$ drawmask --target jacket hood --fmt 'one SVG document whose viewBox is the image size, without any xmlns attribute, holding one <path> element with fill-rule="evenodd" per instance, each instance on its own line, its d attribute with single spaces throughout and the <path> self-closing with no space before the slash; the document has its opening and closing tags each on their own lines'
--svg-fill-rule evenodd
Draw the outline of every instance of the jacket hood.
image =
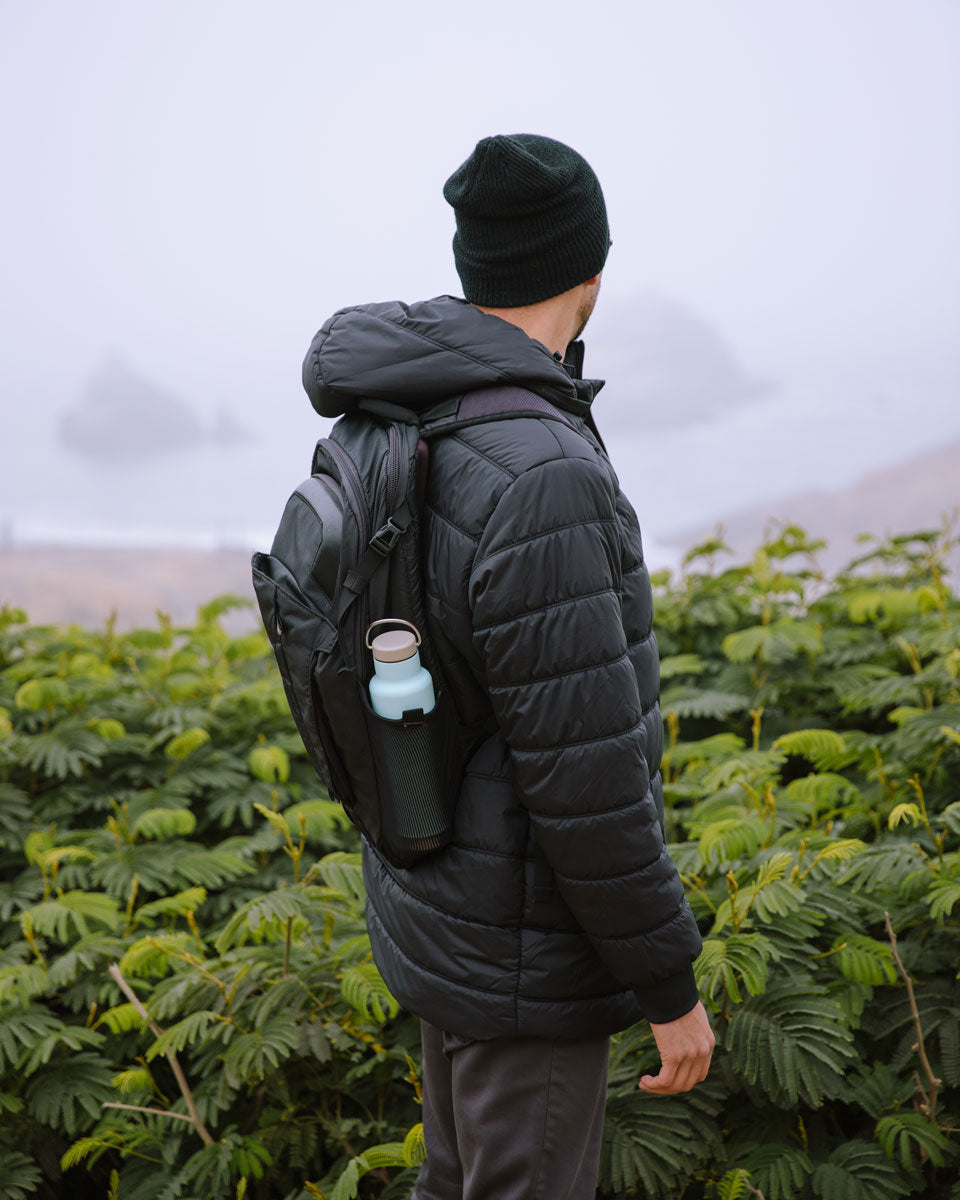
<svg viewBox="0 0 960 1200">
<path fill-rule="evenodd" d="M 486 387 L 511 385 L 525 387 L 563 409 L 584 417 L 602 381 L 579 379 L 582 345 L 575 342 L 563 364 L 548 349 L 511 323 L 482 312 L 464 300 L 449 296 L 441 296 L 409 305 L 397 301 L 342 308 L 327 320 L 313 339 L 303 364 L 302 382 L 314 408 L 322 416 L 332 418 L 353 411 L 365 400 L 385 401 L 418 412 L 453 396 Z"/>
</svg>

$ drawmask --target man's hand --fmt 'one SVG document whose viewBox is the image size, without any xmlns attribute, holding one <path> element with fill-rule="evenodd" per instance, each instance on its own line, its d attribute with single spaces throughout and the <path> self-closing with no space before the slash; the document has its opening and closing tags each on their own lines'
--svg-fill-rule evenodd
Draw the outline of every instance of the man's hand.
<svg viewBox="0 0 960 1200">
<path fill-rule="evenodd" d="M 638 1088 L 650 1093 L 664 1095 L 689 1091 L 695 1084 L 704 1080 L 708 1072 L 715 1043 L 715 1038 L 702 1003 L 698 1003 L 690 1012 L 674 1021 L 662 1024 L 650 1023 L 661 1058 L 661 1067 L 657 1076 L 643 1075 Z"/>
</svg>

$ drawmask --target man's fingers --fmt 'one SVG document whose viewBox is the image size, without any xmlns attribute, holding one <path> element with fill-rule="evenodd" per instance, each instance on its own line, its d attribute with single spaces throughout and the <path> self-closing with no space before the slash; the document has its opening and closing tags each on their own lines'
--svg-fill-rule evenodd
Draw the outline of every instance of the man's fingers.
<svg viewBox="0 0 960 1200">
<path fill-rule="evenodd" d="M 660 1095 L 675 1094 L 689 1090 L 698 1080 L 692 1071 L 688 1070 L 681 1073 L 675 1071 L 667 1075 L 662 1071 L 655 1077 L 643 1076 L 638 1085 L 641 1090 Z"/>
<path fill-rule="evenodd" d="M 646 1075 L 641 1078 L 639 1085 L 641 1089 L 656 1094 L 675 1094 L 689 1090 L 698 1080 L 702 1064 L 697 1060 L 679 1060 L 663 1064 L 659 1073 L 655 1076 Z"/>
<path fill-rule="evenodd" d="M 644 1090 L 663 1094 L 670 1091 L 676 1079 L 680 1063 L 667 1060 L 662 1063 L 659 1073 L 655 1076 L 646 1075 L 641 1078 L 639 1086 Z"/>
<path fill-rule="evenodd" d="M 709 1069 L 715 1042 L 715 1038 L 702 1002 L 683 1016 L 669 1023 L 650 1023 L 662 1063 L 658 1075 L 644 1075 L 639 1083 L 640 1089 L 657 1094 L 670 1094 L 687 1091 L 705 1078 Z"/>
<path fill-rule="evenodd" d="M 656 1076 L 644 1075 L 639 1082 L 640 1089 L 654 1094 L 676 1094 L 687 1091 L 707 1077 L 712 1055 L 708 1052 L 693 1058 L 663 1063 L 660 1071 Z"/>
</svg>

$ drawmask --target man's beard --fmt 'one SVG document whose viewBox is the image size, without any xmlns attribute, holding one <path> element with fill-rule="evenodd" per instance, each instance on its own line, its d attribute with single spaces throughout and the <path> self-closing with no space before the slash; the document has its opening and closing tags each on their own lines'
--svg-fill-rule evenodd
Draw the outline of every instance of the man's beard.
<svg viewBox="0 0 960 1200">
<path fill-rule="evenodd" d="M 576 331 L 571 340 L 575 341 L 580 338 L 593 311 L 599 294 L 600 287 L 599 281 L 596 288 L 593 292 L 583 303 L 577 313 L 577 324 Z"/>
</svg>

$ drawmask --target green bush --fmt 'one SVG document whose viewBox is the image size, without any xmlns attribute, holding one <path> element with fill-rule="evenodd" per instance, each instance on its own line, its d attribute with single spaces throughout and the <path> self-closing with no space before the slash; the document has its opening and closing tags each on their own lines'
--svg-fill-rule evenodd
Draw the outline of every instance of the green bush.
<svg viewBox="0 0 960 1200">
<path fill-rule="evenodd" d="M 415 1021 L 400 1014 L 372 965 L 364 923 L 357 837 L 306 761 L 292 726 L 265 636 L 229 639 L 217 621 L 228 601 L 203 609 L 195 628 L 95 632 L 22 626 L 22 614 L 6 612 L 0 642 L 0 863 L 0 1108 L 0 1197 L 69 1195 L 161 1200 L 193 1196 L 306 1197 L 305 1181 L 360 1173 L 367 1160 L 352 1161 L 371 1142 L 395 1144 L 372 1155 L 376 1163 L 418 1163 L 423 1148 L 416 1131 Z"/>
<path fill-rule="evenodd" d="M 291 724 L 265 637 L 230 638 L 220 625 L 226 599 L 202 609 L 195 627 L 120 632 L 28 627 L 22 613 L 4 612 L 0 634 L 0 1200 L 59 1196 L 146 1200 L 407 1197 L 420 1157 L 416 1023 L 389 996 L 370 959 L 355 835 L 310 769 Z M 803 531 L 788 527 L 746 564 L 718 569 L 719 542 L 692 550 L 679 577 L 657 577 L 657 628 L 662 657 L 667 835 L 705 937 L 697 974 L 719 1041 L 709 1081 L 682 1097 L 641 1094 L 636 1080 L 657 1061 L 650 1030 L 641 1025 L 614 1039 L 600 1194 L 683 1200 L 761 1196 L 768 1200 L 889 1200 L 911 1194 L 958 1199 L 960 1107 L 960 604 L 944 581 L 943 559 L 955 543 L 940 531 L 880 543 L 832 579 L 823 579 Z"/>
</svg>

